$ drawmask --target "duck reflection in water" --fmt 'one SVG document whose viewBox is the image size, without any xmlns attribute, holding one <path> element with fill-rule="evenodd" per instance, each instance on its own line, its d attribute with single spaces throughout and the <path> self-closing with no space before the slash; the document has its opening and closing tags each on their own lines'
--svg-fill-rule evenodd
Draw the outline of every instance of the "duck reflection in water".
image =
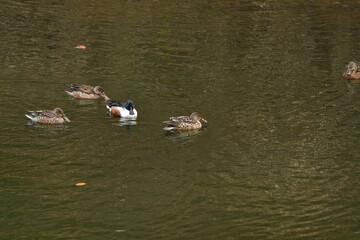
<svg viewBox="0 0 360 240">
<path fill-rule="evenodd" d="M 202 133 L 206 127 L 201 128 L 203 129 L 196 129 L 184 131 L 167 131 L 165 134 L 165 136 L 169 136 L 172 141 L 183 140 L 189 139 Z"/>
<path fill-rule="evenodd" d="M 52 135 L 56 135 L 54 136 L 61 134 L 65 131 L 70 129 L 70 127 L 69 125 L 61 124 L 51 124 L 53 125 L 45 124 L 38 124 L 32 121 L 30 121 L 26 124 L 31 128 L 29 129 L 37 130 L 40 135 L 42 134 L 46 134 L 46 135 L 50 133 Z"/>
<path fill-rule="evenodd" d="M 81 105 L 83 106 L 88 105 L 92 105 L 94 104 L 94 100 L 84 99 L 75 98 L 71 98 L 71 102 L 75 105 Z"/>
<path fill-rule="evenodd" d="M 347 91 L 349 96 L 353 95 L 355 92 L 355 90 L 358 86 L 359 88 L 360 82 L 360 80 L 352 80 L 346 79 L 346 83 Z"/>
<path fill-rule="evenodd" d="M 122 118 L 119 120 L 115 122 L 117 123 L 113 123 L 113 125 L 123 127 L 125 127 L 126 130 L 130 130 L 132 127 L 133 126 L 137 125 L 137 122 L 134 120 L 129 119 L 125 119 Z"/>
</svg>

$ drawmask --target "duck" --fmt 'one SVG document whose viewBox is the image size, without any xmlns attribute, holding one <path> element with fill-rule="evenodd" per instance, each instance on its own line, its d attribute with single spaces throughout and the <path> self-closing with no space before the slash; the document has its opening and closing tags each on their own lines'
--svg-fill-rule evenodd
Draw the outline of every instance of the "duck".
<svg viewBox="0 0 360 240">
<path fill-rule="evenodd" d="M 32 111 L 28 111 L 29 115 L 27 114 L 24 115 L 29 118 L 32 122 L 46 124 L 62 124 L 66 122 L 71 122 L 66 116 L 61 108 L 56 108 L 53 110 L 42 110 Z"/>
<path fill-rule="evenodd" d="M 203 122 L 207 123 L 207 121 L 203 118 L 197 112 L 193 112 L 190 116 L 186 116 L 170 117 L 168 121 L 166 121 L 162 122 L 168 125 L 163 129 L 165 130 L 180 130 L 178 131 L 185 130 L 190 130 L 199 129 L 203 126 L 201 122 Z"/>
<path fill-rule="evenodd" d="M 109 101 L 111 99 L 107 97 L 102 87 L 98 86 L 93 87 L 88 85 L 74 84 L 68 84 L 68 87 L 72 90 L 69 92 L 70 91 L 65 91 L 67 94 L 75 98 L 84 99 L 98 99 L 101 97 L 102 97 L 107 101 Z"/>
<path fill-rule="evenodd" d="M 137 111 L 134 106 L 134 104 L 132 100 L 127 100 L 127 102 L 114 101 L 110 101 L 106 106 L 110 113 L 112 117 L 118 117 L 132 119 L 136 119 L 137 117 Z"/>
<path fill-rule="evenodd" d="M 344 79 L 354 80 L 359 79 L 360 79 L 360 62 L 354 63 L 356 62 L 350 62 L 345 68 L 345 70 L 342 75 Z"/>
</svg>

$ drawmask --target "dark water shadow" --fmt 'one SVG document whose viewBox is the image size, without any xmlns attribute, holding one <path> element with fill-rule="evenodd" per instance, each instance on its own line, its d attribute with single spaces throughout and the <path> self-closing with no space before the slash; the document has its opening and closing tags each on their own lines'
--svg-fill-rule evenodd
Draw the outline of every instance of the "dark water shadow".
<svg viewBox="0 0 360 240">
<path fill-rule="evenodd" d="M 204 126 L 203 128 L 199 129 L 183 131 L 171 130 L 173 131 L 166 131 L 165 136 L 169 137 L 170 140 L 174 141 L 178 141 L 192 139 L 196 136 L 200 135 L 205 130 Z"/>
<path fill-rule="evenodd" d="M 95 103 L 96 101 L 97 103 L 100 102 L 100 99 L 80 99 L 69 97 L 70 102 L 75 105 L 91 105 Z"/>
<path fill-rule="evenodd" d="M 131 133 L 130 129 L 131 131 L 134 125 L 135 127 L 137 124 L 136 120 L 132 120 L 120 118 L 111 118 L 111 120 L 116 121 L 112 123 L 112 125 L 120 127 L 124 127 L 128 132 L 129 133 Z"/>
<path fill-rule="evenodd" d="M 346 79 L 347 92 L 349 96 L 353 95 L 355 92 L 355 88 L 357 88 L 360 83 L 360 80 L 352 80 Z"/>
<path fill-rule="evenodd" d="M 66 131 L 70 129 L 70 126 L 65 124 L 56 124 L 52 125 L 48 124 L 35 123 L 30 121 L 26 124 L 31 128 L 29 129 L 35 130 L 39 133 L 42 134 L 46 134 L 57 135 L 62 134 Z"/>
</svg>

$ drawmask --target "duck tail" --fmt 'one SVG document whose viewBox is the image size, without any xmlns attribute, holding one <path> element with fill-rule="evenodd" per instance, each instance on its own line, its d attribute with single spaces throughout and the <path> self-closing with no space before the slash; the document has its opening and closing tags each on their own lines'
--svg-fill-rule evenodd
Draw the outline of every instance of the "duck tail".
<svg viewBox="0 0 360 240">
<path fill-rule="evenodd" d="M 164 127 L 163 130 L 168 130 L 166 131 L 170 130 L 174 130 L 178 128 L 176 127 L 166 126 L 168 127 Z"/>
<path fill-rule="evenodd" d="M 65 91 L 68 95 L 73 96 L 74 96 L 72 92 L 66 91 Z"/>
<path fill-rule="evenodd" d="M 25 114 L 25 116 L 31 120 L 33 120 L 33 116 Z"/>
<path fill-rule="evenodd" d="M 67 85 L 71 90 L 72 91 L 76 90 L 81 86 L 78 84 L 67 84 Z"/>
<path fill-rule="evenodd" d="M 162 123 L 169 125 L 166 127 L 162 129 L 167 130 L 169 130 L 178 129 L 178 128 L 180 124 L 180 122 L 172 121 L 165 121 Z"/>
</svg>

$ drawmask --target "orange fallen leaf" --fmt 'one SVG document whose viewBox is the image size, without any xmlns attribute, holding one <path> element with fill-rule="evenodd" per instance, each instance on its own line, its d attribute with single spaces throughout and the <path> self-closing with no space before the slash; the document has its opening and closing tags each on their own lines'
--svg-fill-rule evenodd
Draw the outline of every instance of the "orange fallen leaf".
<svg viewBox="0 0 360 240">
<path fill-rule="evenodd" d="M 76 183 L 76 186 L 83 186 L 87 184 L 82 182 L 80 183 Z"/>
<path fill-rule="evenodd" d="M 75 47 L 78 49 L 86 49 L 86 46 L 82 45 L 80 45 Z"/>
</svg>

